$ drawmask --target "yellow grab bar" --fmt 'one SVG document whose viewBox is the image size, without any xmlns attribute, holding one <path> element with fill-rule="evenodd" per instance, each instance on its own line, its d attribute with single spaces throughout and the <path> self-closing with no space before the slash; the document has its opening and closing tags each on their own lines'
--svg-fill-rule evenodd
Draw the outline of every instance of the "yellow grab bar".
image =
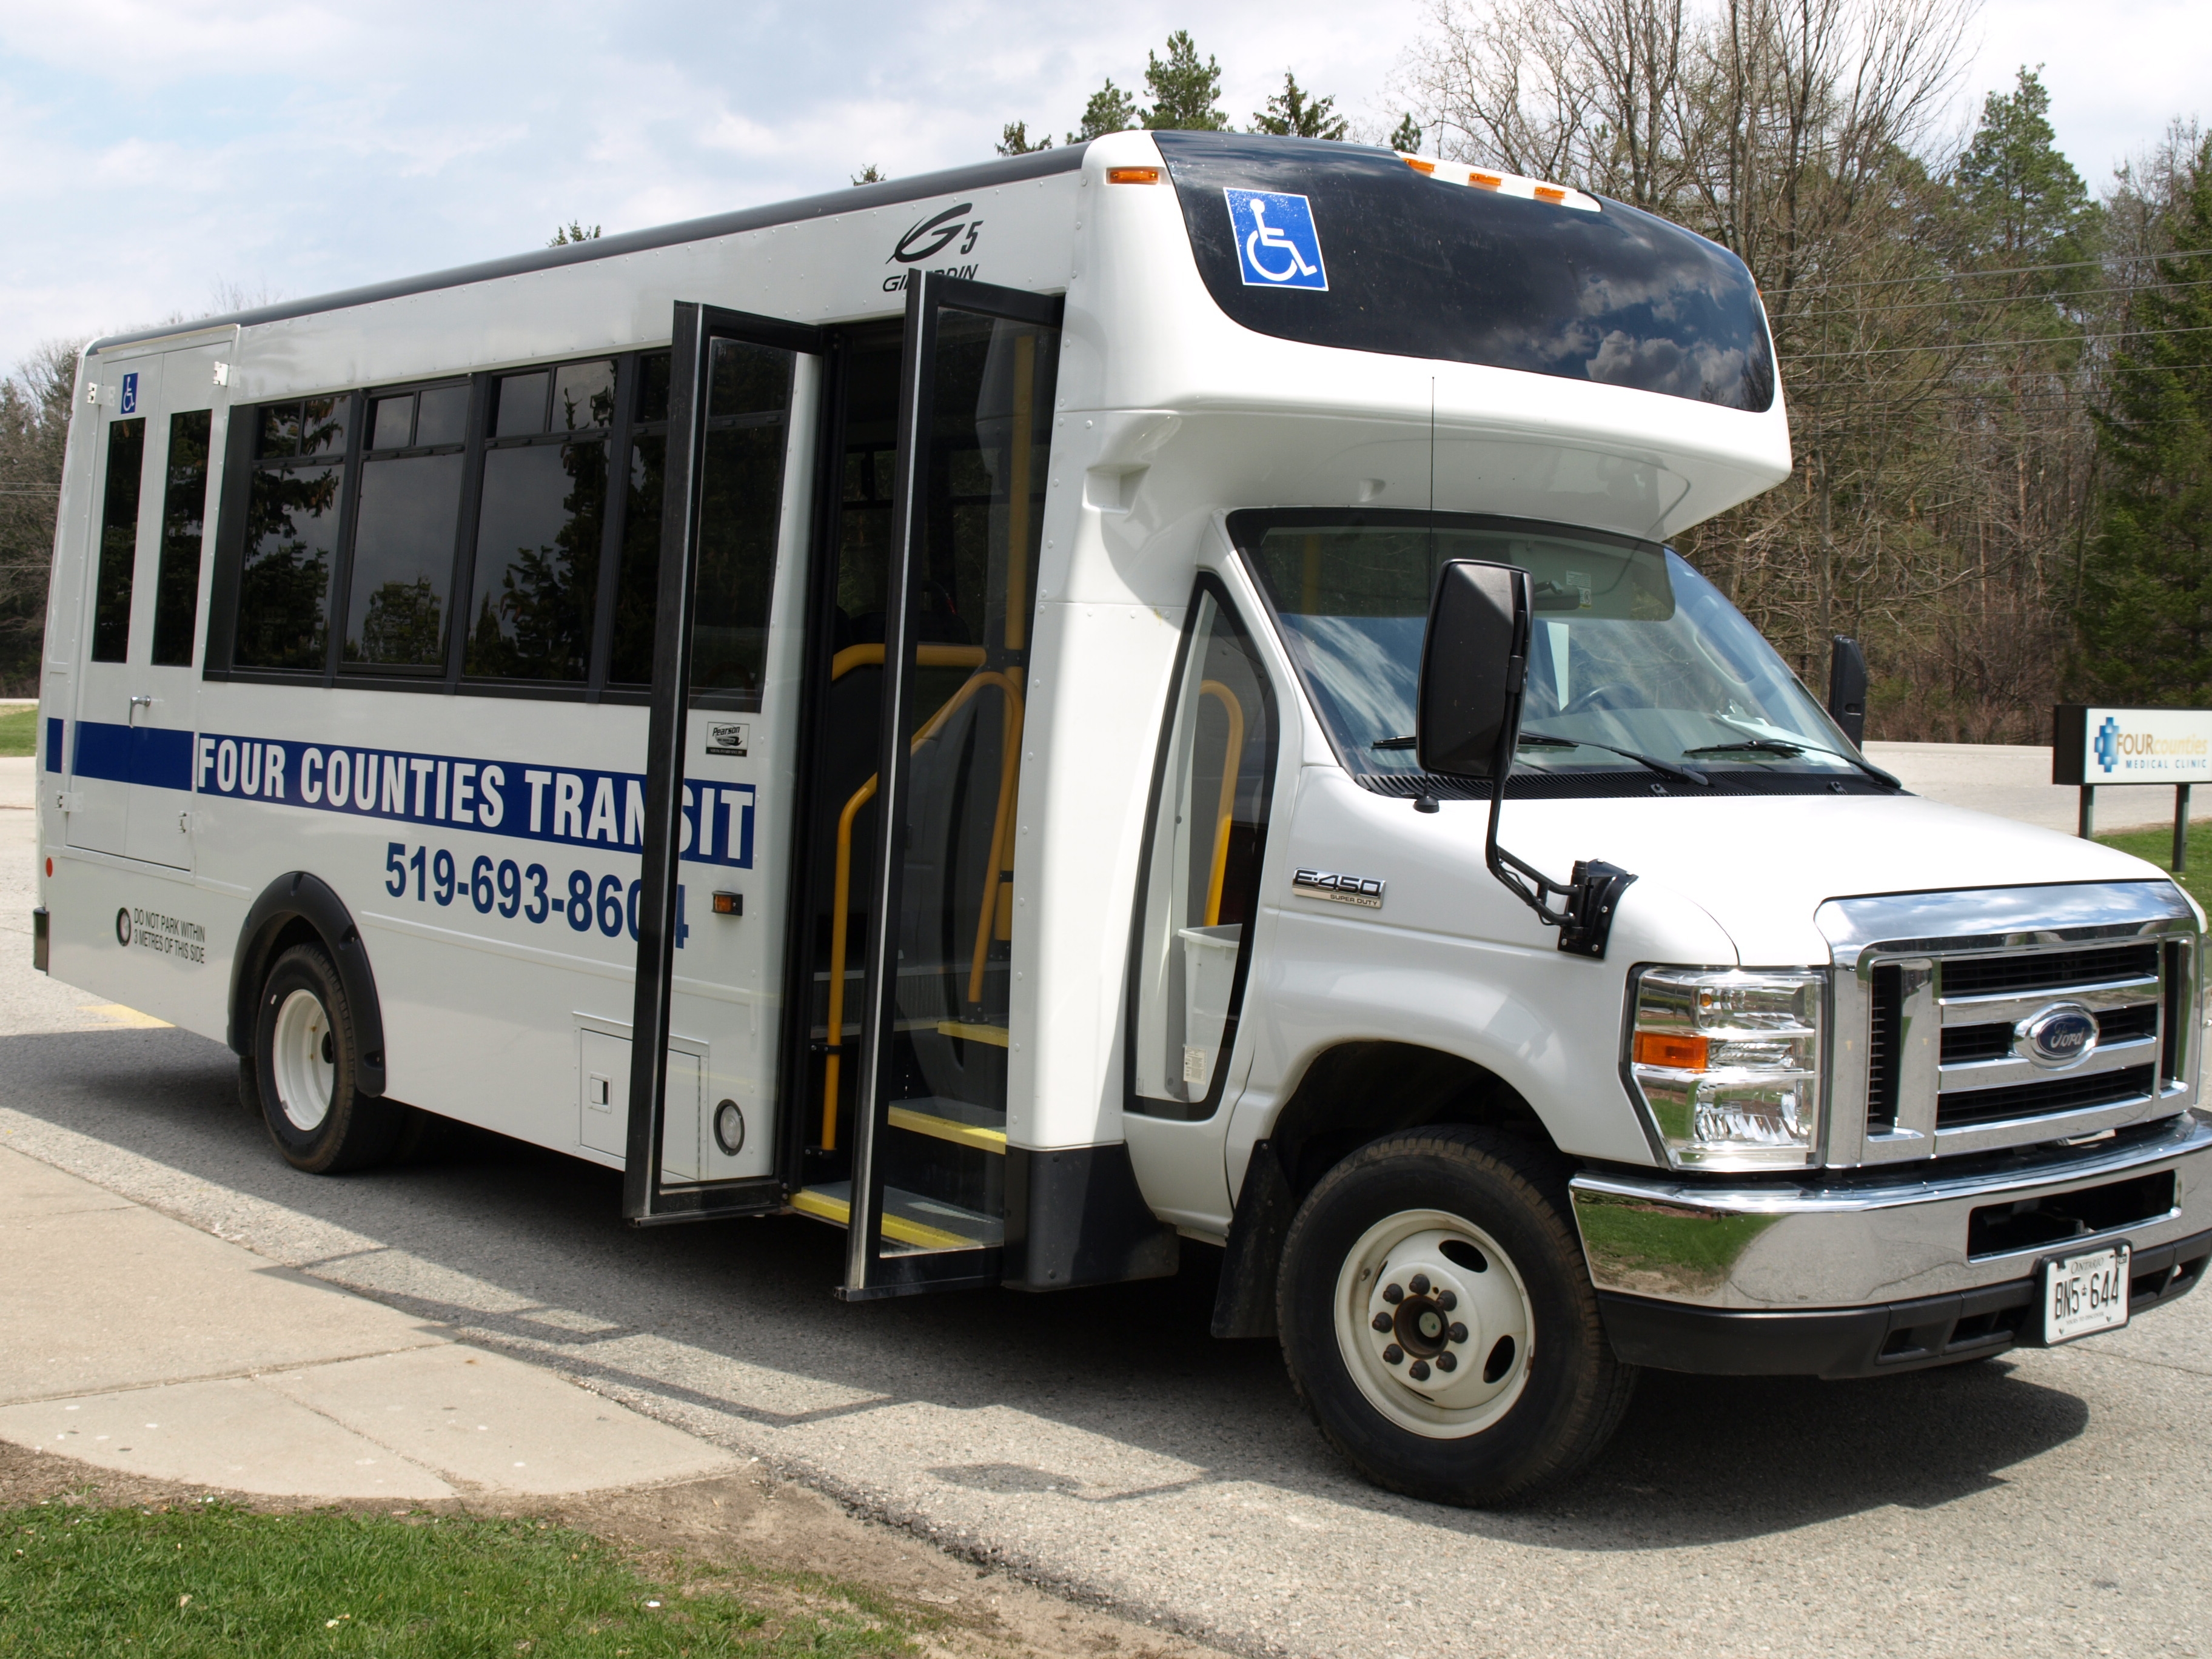
<svg viewBox="0 0 2212 1659">
<path fill-rule="evenodd" d="M 923 667 L 959 666 L 978 668 L 985 662 L 987 654 L 983 647 L 925 643 L 915 647 L 917 665 Z M 851 645 L 834 653 L 830 678 L 835 681 L 856 667 L 883 665 L 885 647 L 881 643 Z"/>
<path fill-rule="evenodd" d="M 829 1051 L 826 1060 L 821 1148 L 835 1151 L 837 1095 L 841 1075 L 843 1000 L 849 908 L 852 825 L 859 810 L 877 793 L 880 774 L 872 775 L 848 800 L 841 812 L 837 835 L 826 1031 Z M 1020 722 L 1020 686 L 1012 672 L 1006 671 L 981 671 L 972 675 L 917 732 L 910 744 L 910 754 L 936 735 L 953 714 L 980 690 L 994 684 L 1002 687 L 1009 703 L 1007 731 L 1018 734 Z M 1011 764 L 1003 767 L 999 815 L 994 838 L 994 859 L 1008 813 L 1006 793 L 1013 774 Z M 995 897 L 996 882 L 986 882 L 986 915 Z M 848 651 L 874 650 L 880 663 L 881 646 L 848 647 Z M 923 646 L 920 651 L 971 649 Z M 1010 757 L 1017 751 L 1012 739 L 1006 746 Z"/>
<path fill-rule="evenodd" d="M 1210 679 L 1201 683 L 1200 696 L 1212 696 L 1222 703 L 1229 723 L 1229 734 L 1224 756 L 1216 834 L 1209 875 L 1204 926 L 1217 926 L 1221 905 L 1237 785 L 1239 780 L 1246 720 L 1240 702 L 1225 684 Z"/>
</svg>

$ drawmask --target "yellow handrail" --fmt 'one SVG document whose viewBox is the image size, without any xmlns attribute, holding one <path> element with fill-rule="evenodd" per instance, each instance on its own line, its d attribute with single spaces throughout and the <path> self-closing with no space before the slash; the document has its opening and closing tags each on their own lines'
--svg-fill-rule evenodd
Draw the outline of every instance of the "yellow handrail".
<svg viewBox="0 0 2212 1659">
<path fill-rule="evenodd" d="M 1240 702 L 1224 683 L 1209 679 L 1201 683 L 1200 696 L 1212 696 L 1223 704 L 1230 728 L 1224 756 L 1216 835 L 1210 867 L 1208 890 L 1204 926 L 1217 926 L 1220 909 L 1237 787 L 1240 775 L 1246 721 Z"/>
<path fill-rule="evenodd" d="M 841 1074 L 843 999 L 849 908 L 852 825 L 860 808 L 877 793 L 880 775 L 872 775 L 848 800 L 840 815 L 837 836 L 827 1016 L 825 1035 L 830 1051 L 826 1060 L 821 1146 L 824 1151 L 835 1150 L 837 1097 Z M 1000 685 L 1008 700 L 1007 731 L 1019 732 L 1021 687 L 1011 671 L 981 671 L 972 675 L 912 738 L 909 753 L 917 752 L 975 693 L 988 685 Z M 1009 809 L 1006 795 L 1013 773 L 1009 764 L 1002 767 L 1001 793 L 994 840 L 994 857 Z M 986 882 L 986 911 L 995 896 L 995 882 Z M 848 647 L 851 650 L 875 650 L 880 662 L 881 646 Z M 1008 741 L 1009 757 L 1015 752 L 1014 743 Z"/>
<path fill-rule="evenodd" d="M 981 667 L 988 655 L 983 647 L 924 642 L 915 647 L 917 665 L 923 667 L 961 666 L 973 668 Z M 851 645 L 834 653 L 830 678 L 835 682 L 856 667 L 883 665 L 885 647 L 880 643 Z"/>
</svg>

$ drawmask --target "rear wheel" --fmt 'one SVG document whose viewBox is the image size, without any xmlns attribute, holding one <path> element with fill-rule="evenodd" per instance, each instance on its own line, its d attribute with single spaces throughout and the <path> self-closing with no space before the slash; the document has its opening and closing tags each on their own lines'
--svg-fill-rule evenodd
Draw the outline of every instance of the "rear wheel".
<svg viewBox="0 0 2212 1659">
<path fill-rule="evenodd" d="M 252 1091 L 264 1125 L 281 1154 L 295 1167 L 313 1173 L 336 1173 L 381 1162 L 391 1154 L 404 1124 L 404 1108 L 358 1091 L 358 1052 L 351 1010 L 335 966 L 319 945 L 300 945 L 283 952 L 269 973 L 259 998 L 251 1062 Z"/>
<path fill-rule="evenodd" d="M 1328 1438 L 1362 1471 L 1384 1486 L 1435 1502 L 1471 1506 L 1502 1503 L 1571 1474 L 1598 1452 L 1613 1431 L 1632 1394 L 1634 1372 L 1613 1357 L 1556 1178 L 1542 1159 L 1506 1135 L 1454 1127 L 1393 1135 L 1365 1147 L 1325 1176 L 1301 1206 L 1285 1241 L 1278 1317 L 1291 1381 Z"/>
</svg>

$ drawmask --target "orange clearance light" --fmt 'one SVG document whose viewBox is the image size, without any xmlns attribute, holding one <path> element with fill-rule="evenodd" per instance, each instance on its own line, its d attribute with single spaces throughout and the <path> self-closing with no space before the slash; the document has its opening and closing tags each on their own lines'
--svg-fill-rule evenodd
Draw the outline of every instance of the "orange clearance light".
<svg viewBox="0 0 2212 1659">
<path fill-rule="evenodd" d="M 1409 167 L 1425 175 L 1433 175 L 1436 170 L 1436 162 L 1419 157 L 1407 155 L 1402 158 Z"/>
<path fill-rule="evenodd" d="M 1700 1072 L 1707 1068 L 1708 1039 L 1699 1036 L 1639 1030 L 1635 1036 L 1634 1056 L 1637 1064 Z"/>
<path fill-rule="evenodd" d="M 712 908 L 715 915 L 738 916 L 743 915 L 743 900 L 741 892 L 718 891 L 712 894 Z"/>
<path fill-rule="evenodd" d="M 1533 192 L 1536 199 L 1553 204 L 1563 204 L 1566 198 L 1566 191 L 1557 187 L 1540 185 L 1535 186 Z"/>
<path fill-rule="evenodd" d="M 1155 185 L 1160 180 L 1160 168 L 1154 167 L 1118 167 L 1109 168 L 1107 177 L 1109 184 Z"/>
<path fill-rule="evenodd" d="M 1474 172 L 1470 174 L 1469 184 L 1475 187 L 1490 191 L 1496 191 L 1501 188 L 1503 182 L 1502 177 L 1480 172 Z"/>
</svg>

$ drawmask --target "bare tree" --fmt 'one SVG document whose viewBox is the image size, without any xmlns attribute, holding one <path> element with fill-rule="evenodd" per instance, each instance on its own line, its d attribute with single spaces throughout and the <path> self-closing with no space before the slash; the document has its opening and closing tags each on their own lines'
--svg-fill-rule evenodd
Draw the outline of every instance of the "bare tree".
<svg viewBox="0 0 2212 1659">
<path fill-rule="evenodd" d="M 38 348 L 0 386 L 0 688 L 11 696 L 36 695 L 47 584 L 52 559 L 64 455 L 80 347 L 67 342 L 50 342 Z"/>
</svg>

